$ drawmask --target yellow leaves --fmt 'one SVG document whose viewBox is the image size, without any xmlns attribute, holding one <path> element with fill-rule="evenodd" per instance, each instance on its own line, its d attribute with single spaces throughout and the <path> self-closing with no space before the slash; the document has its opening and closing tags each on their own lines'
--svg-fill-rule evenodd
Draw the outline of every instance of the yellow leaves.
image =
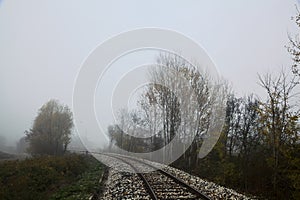
<svg viewBox="0 0 300 200">
<path fill-rule="evenodd" d="M 296 115 L 292 116 L 289 118 L 293 121 L 298 121 L 299 117 Z"/>
<path fill-rule="evenodd" d="M 27 138 L 30 144 L 30 153 L 34 154 L 43 155 L 59 155 L 64 153 L 65 146 L 70 142 L 70 138 L 71 130 L 73 126 L 72 114 L 69 108 L 66 106 L 59 104 L 59 102 L 55 100 L 51 100 L 43 105 L 41 109 L 39 110 L 38 115 L 35 119 L 32 129 L 27 133 Z"/>
</svg>

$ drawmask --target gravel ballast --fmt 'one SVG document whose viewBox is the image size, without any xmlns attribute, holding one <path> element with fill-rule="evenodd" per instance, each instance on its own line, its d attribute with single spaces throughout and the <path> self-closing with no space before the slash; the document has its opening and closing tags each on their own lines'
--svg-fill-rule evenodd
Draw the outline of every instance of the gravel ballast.
<svg viewBox="0 0 300 200">
<path fill-rule="evenodd" d="M 151 199 L 147 191 L 144 186 L 143 182 L 140 178 L 136 173 L 118 171 L 112 168 L 110 168 L 103 195 L 99 198 L 102 199 Z M 207 196 L 212 199 L 228 199 L 232 200 L 247 199 L 254 199 L 241 194 L 236 191 L 205 180 L 198 177 L 172 167 L 148 161 L 142 160 L 157 167 L 162 168 L 169 173 L 174 175 L 191 186 L 200 191 Z M 130 166 L 124 163 L 120 160 L 113 158 L 108 157 L 105 159 L 110 159 L 110 163 L 111 162 L 120 169 L 120 165 L 123 168 L 130 168 Z M 168 189 L 168 186 L 161 185 L 161 190 Z M 138 162 L 134 162 L 135 167 L 138 167 Z M 151 173 L 146 176 L 151 177 Z M 153 174 L 157 172 L 152 172 Z"/>
</svg>

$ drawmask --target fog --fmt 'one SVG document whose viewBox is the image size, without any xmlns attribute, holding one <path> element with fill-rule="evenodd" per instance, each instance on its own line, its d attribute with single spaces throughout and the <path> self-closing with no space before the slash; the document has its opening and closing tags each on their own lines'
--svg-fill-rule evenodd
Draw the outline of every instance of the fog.
<svg viewBox="0 0 300 200">
<path fill-rule="evenodd" d="M 77 74 L 84 60 L 95 47 L 107 39 L 121 32 L 144 27 L 154 27 L 171 29 L 182 33 L 198 42 L 207 52 L 216 65 L 221 75 L 229 81 L 238 95 L 243 95 L 253 93 L 263 95 L 263 91 L 258 85 L 257 73 L 263 74 L 272 71 L 291 66 L 291 59 L 284 46 L 288 44 L 288 33 L 296 33 L 296 28 L 291 18 L 296 14 L 295 1 L 291 0 L 240 1 L 236 0 L 228 1 L 219 0 L 203 1 L 170 1 L 140 1 L 136 0 L 126 1 L 93 1 L 87 2 L 70 0 L 66 1 L 50 1 L 44 2 L 36 0 L 20 1 L 1 0 L 0 5 L 0 91 L 1 95 L 0 104 L 0 146 L 5 147 L 13 146 L 24 135 L 24 131 L 30 129 L 39 108 L 50 99 L 56 99 L 72 108 L 72 93 Z M 99 106 L 97 112 L 110 115 L 108 108 Z M 139 59 L 146 59 L 146 55 L 139 55 Z M 110 88 L 101 92 L 109 94 Z M 111 119 L 109 116 L 105 123 L 109 124 Z"/>
</svg>

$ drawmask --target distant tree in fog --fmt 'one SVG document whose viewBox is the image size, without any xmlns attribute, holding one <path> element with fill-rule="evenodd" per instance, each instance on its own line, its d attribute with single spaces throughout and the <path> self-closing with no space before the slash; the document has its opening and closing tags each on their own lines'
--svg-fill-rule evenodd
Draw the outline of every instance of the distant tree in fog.
<svg viewBox="0 0 300 200">
<path fill-rule="evenodd" d="M 71 138 L 71 131 L 73 127 L 72 113 L 68 107 L 60 104 L 55 100 L 51 100 L 40 108 L 37 116 L 34 121 L 33 128 L 26 132 L 26 138 L 29 143 L 28 151 L 33 155 L 58 155 L 62 154 L 66 151 L 67 147 L 70 142 Z"/>
<path fill-rule="evenodd" d="M 17 143 L 16 147 L 17 153 L 26 153 L 28 149 L 29 145 L 28 141 L 26 141 L 26 136 L 21 138 L 20 138 L 18 142 Z"/>
<path fill-rule="evenodd" d="M 0 135 L 0 149 L 3 148 L 3 147 L 6 143 L 6 138 L 2 135 Z"/>
</svg>

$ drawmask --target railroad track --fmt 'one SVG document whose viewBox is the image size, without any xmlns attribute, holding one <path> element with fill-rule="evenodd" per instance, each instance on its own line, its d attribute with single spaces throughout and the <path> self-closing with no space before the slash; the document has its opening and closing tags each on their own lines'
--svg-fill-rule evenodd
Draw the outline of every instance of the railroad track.
<svg viewBox="0 0 300 200">
<path fill-rule="evenodd" d="M 131 167 L 138 175 L 142 181 L 147 191 L 151 198 L 155 200 L 160 199 L 194 199 L 209 200 L 211 199 L 195 188 L 191 186 L 175 176 L 167 172 L 141 160 L 134 158 L 119 155 L 103 154 L 104 155 L 119 160 L 124 163 Z M 146 173 L 140 173 L 139 167 L 144 167 L 151 168 L 152 172 Z"/>
</svg>

